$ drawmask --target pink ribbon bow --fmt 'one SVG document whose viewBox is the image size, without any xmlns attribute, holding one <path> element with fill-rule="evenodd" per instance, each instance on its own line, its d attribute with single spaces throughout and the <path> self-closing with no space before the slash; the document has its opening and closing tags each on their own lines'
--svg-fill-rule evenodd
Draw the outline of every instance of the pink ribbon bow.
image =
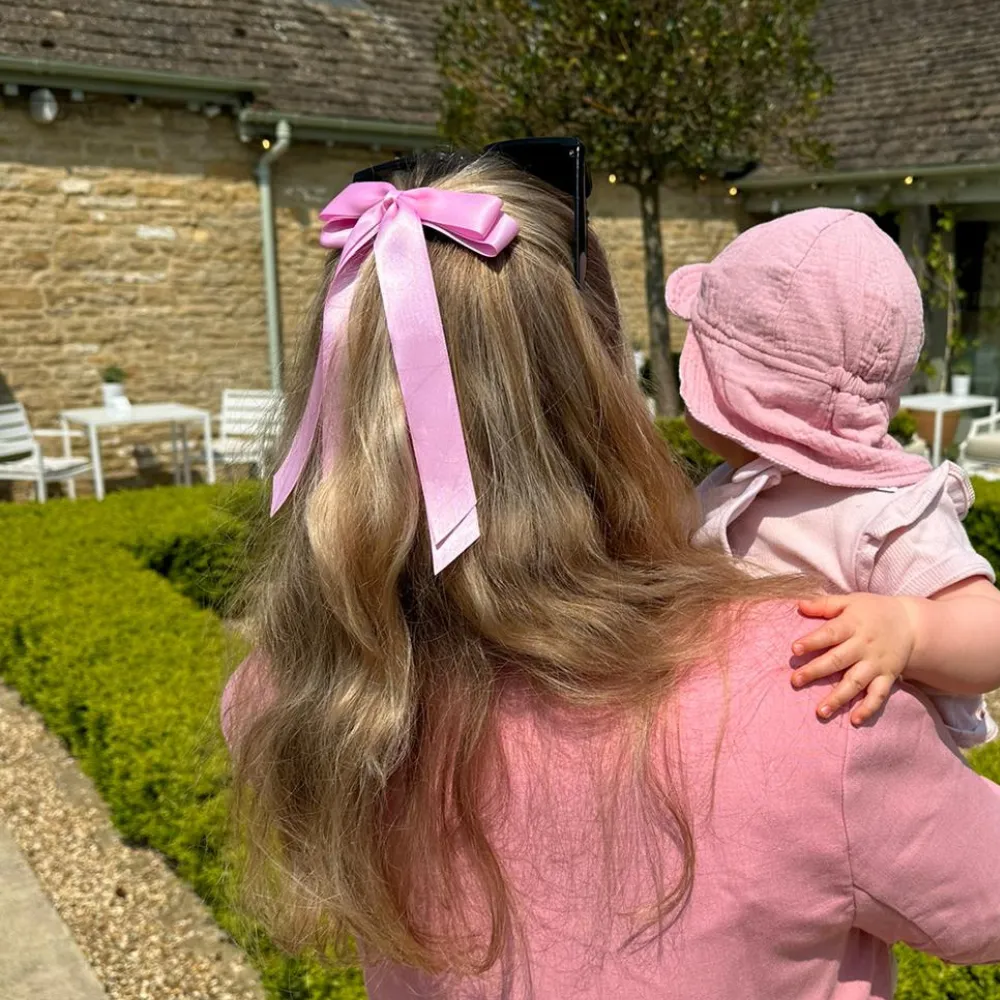
<svg viewBox="0 0 1000 1000">
<path fill-rule="evenodd" d="M 311 455 L 318 428 L 322 427 L 322 465 L 328 470 L 336 451 L 336 422 L 323 416 L 325 406 L 339 414 L 339 388 L 336 369 L 329 375 L 345 332 L 358 273 L 372 246 L 391 344 L 428 519 L 435 574 L 441 571 L 480 537 L 475 495 L 452 373 L 423 230 L 430 227 L 483 257 L 495 257 L 512 242 L 518 231 L 517 222 L 503 212 L 502 201 L 495 196 L 424 188 L 400 191 L 389 183 L 365 182 L 351 184 L 321 211 L 321 245 L 342 251 L 325 305 L 319 355 L 305 411 L 288 453 L 273 479 L 271 513 L 277 512 L 300 480 Z"/>
</svg>

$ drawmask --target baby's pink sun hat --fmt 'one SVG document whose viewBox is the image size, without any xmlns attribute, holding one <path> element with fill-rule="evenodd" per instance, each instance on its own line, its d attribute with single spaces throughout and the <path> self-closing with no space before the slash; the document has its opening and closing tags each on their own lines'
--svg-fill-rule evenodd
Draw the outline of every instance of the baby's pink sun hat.
<svg viewBox="0 0 1000 1000">
<path fill-rule="evenodd" d="M 888 433 L 888 426 L 919 357 L 923 339 L 923 309 L 919 287 L 900 249 L 866 215 L 846 210 L 812 209 L 783 217 L 745 231 L 711 263 L 689 265 L 676 270 L 667 281 L 667 308 L 690 324 L 680 362 L 681 393 L 689 413 L 703 425 L 776 464 L 823 484 L 854 488 L 905 486 L 920 481 L 931 469 L 924 459 L 906 453 Z"/>
</svg>

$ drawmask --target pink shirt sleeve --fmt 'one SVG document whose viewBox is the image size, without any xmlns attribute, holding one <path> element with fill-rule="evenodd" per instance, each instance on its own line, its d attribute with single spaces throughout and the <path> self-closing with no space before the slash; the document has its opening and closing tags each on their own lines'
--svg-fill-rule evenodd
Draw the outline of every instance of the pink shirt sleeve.
<svg viewBox="0 0 1000 1000">
<path fill-rule="evenodd" d="M 267 661 L 263 654 L 253 650 L 232 674 L 223 692 L 220 715 L 221 727 L 228 746 L 233 751 L 247 725 L 252 721 L 254 715 L 266 707 L 273 694 L 267 675 Z"/>
<path fill-rule="evenodd" d="M 905 687 L 893 694 L 879 723 L 849 732 L 843 783 L 843 806 L 855 899 L 857 927 L 887 942 L 902 942 L 956 964 L 1000 962 L 1000 814 L 1000 787 L 974 773 L 942 738 L 940 729 L 915 690 Z"/>
<path fill-rule="evenodd" d="M 958 582 L 980 576 L 994 581 L 991 565 L 973 549 L 961 524 L 974 498 L 968 478 L 957 466 L 946 463 L 917 485 L 900 491 L 865 527 L 860 537 L 855 574 L 859 590 L 880 594 L 928 597 Z"/>
</svg>

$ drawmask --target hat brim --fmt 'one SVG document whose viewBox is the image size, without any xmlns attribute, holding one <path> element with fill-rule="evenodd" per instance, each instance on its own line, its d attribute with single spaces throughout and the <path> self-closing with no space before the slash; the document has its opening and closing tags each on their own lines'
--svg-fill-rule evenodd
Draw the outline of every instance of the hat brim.
<svg viewBox="0 0 1000 1000">
<path fill-rule="evenodd" d="M 680 318 L 689 320 L 693 317 L 695 305 L 699 294 L 702 277 L 708 266 L 705 262 L 683 266 L 675 270 L 669 275 L 666 285 L 666 303 L 669 311 Z"/>
<path fill-rule="evenodd" d="M 808 479 L 831 486 L 859 489 L 909 486 L 920 481 L 932 470 L 930 464 L 922 457 L 905 452 L 887 433 L 877 447 L 832 436 L 826 432 L 808 428 L 815 436 L 813 444 L 819 446 L 826 442 L 831 446 L 825 451 L 801 441 L 778 437 L 754 427 L 746 417 L 753 414 L 754 400 L 748 391 L 745 407 L 731 407 L 714 391 L 702 347 L 694 330 L 688 330 L 680 361 L 680 387 L 685 406 L 694 419 L 716 433 L 737 443 L 751 452 Z M 773 373 L 761 372 L 761 378 L 774 378 Z"/>
</svg>

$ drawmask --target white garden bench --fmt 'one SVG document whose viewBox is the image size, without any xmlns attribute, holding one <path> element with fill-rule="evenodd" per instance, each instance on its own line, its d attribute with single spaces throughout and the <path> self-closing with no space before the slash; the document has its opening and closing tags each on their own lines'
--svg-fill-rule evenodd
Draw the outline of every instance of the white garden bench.
<svg viewBox="0 0 1000 1000">
<path fill-rule="evenodd" d="M 281 394 L 270 390 L 256 390 L 224 389 L 222 396 L 221 412 L 215 418 L 219 424 L 219 432 L 213 438 L 213 450 L 216 461 L 226 465 L 246 464 L 260 469 L 265 462 L 267 451 L 273 440 L 280 421 L 283 402 Z"/>
<path fill-rule="evenodd" d="M 58 430 L 31 430 L 24 407 L 19 403 L 0 405 L 0 481 L 34 482 L 36 499 L 41 503 L 47 500 L 47 485 L 51 482 L 65 482 L 69 498 L 76 499 L 75 477 L 92 472 L 90 461 L 72 455 L 71 437 L 83 437 L 82 433 L 65 428 Z M 59 457 L 44 456 L 38 438 L 61 438 L 63 443 L 63 455 Z"/>
</svg>

